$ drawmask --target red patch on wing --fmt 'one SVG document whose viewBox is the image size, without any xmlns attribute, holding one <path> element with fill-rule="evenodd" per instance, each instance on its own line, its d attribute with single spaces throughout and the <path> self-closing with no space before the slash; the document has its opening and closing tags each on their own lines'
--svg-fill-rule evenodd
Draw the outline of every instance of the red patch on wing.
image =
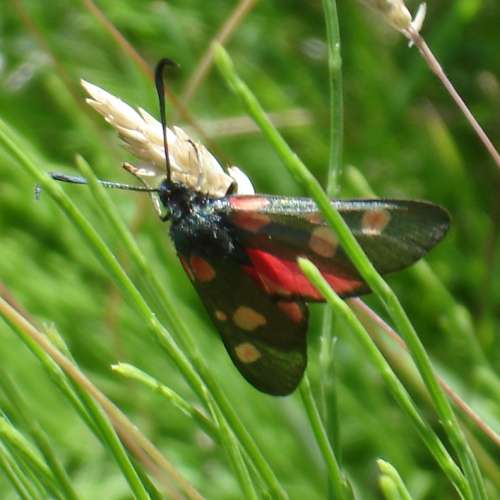
<svg viewBox="0 0 500 500">
<path fill-rule="evenodd" d="M 294 323 L 298 324 L 304 321 L 304 312 L 302 307 L 298 303 L 294 302 L 282 301 L 278 301 L 277 305 L 279 309 L 291 319 Z"/>
<path fill-rule="evenodd" d="M 214 279 L 216 274 L 214 268 L 204 259 L 196 255 L 192 255 L 190 259 L 190 267 L 194 275 L 196 280 L 202 282 L 209 282 Z"/>
<path fill-rule="evenodd" d="M 248 196 L 234 196 L 229 198 L 229 203 L 232 209 L 236 210 L 249 211 L 256 211 L 260 210 L 270 204 L 268 198 L 251 195 Z"/>
<path fill-rule="evenodd" d="M 252 248 L 246 250 L 254 266 L 254 271 L 250 274 L 261 280 L 261 286 L 269 293 L 285 297 L 291 295 L 317 301 L 325 300 L 307 279 L 298 266 L 296 261 L 282 259 L 258 249 Z M 364 282 L 358 279 L 351 278 L 347 276 L 336 275 L 331 269 L 319 269 L 322 275 L 339 295 L 351 295 L 364 286 Z M 269 283 L 273 283 L 273 287 L 269 287 Z"/>
</svg>

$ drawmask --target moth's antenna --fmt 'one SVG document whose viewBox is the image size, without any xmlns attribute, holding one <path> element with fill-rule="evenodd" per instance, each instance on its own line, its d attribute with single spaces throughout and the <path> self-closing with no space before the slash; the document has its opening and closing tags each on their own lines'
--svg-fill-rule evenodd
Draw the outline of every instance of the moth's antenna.
<svg viewBox="0 0 500 500">
<path fill-rule="evenodd" d="M 137 186 L 121 183 L 103 180 L 98 179 L 99 183 L 107 188 L 133 191 L 150 192 L 158 192 L 158 188 L 149 188 L 145 186 Z M 59 181 L 77 184 L 88 184 L 87 180 L 83 177 L 68 175 L 60 173 L 50 172 L 49 174 L 52 179 Z M 38 200 L 41 192 L 41 188 L 38 184 L 35 189 L 35 195 Z"/>
<path fill-rule="evenodd" d="M 163 58 L 158 63 L 155 70 L 155 83 L 159 101 L 160 113 L 160 118 L 162 127 L 164 152 L 166 161 L 167 178 L 167 182 L 171 183 L 171 167 L 168 148 L 167 134 L 166 119 L 165 98 L 164 74 L 167 67 L 177 67 L 177 64 L 173 61 L 167 58 Z"/>
</svg>

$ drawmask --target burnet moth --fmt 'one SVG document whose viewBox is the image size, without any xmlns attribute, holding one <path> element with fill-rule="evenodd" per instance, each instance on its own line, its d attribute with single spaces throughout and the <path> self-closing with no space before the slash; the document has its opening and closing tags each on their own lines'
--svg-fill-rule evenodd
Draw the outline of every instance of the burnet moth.
<svg viewBox="0 0 500 500">
<path fill-rule="evenodd" d="M 142 166 L 123 165 L 140 180 L 144 186 L 131 186 L 102 180 L 104 186 L 150 192 L 154 205 L 162 220 L 171 222 L 169 232 L 181 263 L 211 317 L 234 364 L 246 380 L 258 390 L 271 395 L 288 395 L 297 388 L 307 364 L 308 302 L 323 302 L 322 298 L 301 272 L 296 257 L 305 256 L 317 266 L 326 280 L 341 297 L 353 297 L 370 291 L 311 199 L 255 194 L 250 181 L 238 168 L 232 166 L 226 173 L 205 147 L 193 141 L 180 128 L 166 128 L 163 80 L 164 67 L 172 63 L 165 59 L 156 67 L 156 83 L 160 102 L 161 124 L 143 110 L 138 113 L 120 100 L 88 82 L 81 82 L 91 97 L 87 101 L 117 129 L 128 150 L 144 162 Z M 376 269 L 383 274 L 404 269 L 422 257 L 443 238 L 449 226 L 449 216 L 443 208 L 425 201 L 371 199 L 367 200 L 333 200 L 332 204 L 340 213 Z M 84 178 L 51 173 L 55 180 L 85 184 Z"/>
</svg>

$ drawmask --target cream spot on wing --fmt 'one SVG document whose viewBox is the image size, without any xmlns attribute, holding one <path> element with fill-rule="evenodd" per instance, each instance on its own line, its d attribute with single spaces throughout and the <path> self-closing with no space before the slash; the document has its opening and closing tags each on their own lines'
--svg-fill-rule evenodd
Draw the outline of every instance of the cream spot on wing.
<svg viewBox="0 0 500 500">
<path fill-rule="evenodd" d="M 217 320 L 222 321 L 226 321 L 227 319 L 227 315 L 221 310 L 216 310 L 214 314 Z"/>
<path fill-rule="evenodd" d="M 267 322 L 264 316 L 253 309 L 249 307 L 245 306 L 239 306 L 233 315 L 233 321 L 237 326 L 243 330 L 248 331 L 252 331 L 261 326 L 264 326 Z"/>
<path fill-rule="evenodd" d="M 245 211 L 256 211 L 264 208 L 269 205 L 269 200 L 264 197 L 256 196 L 231 196 L 229 200 L 230 205 L 233 209 Z"/>
<path fill-rule="evenodd" d="M 263 227 L 270 223 L 271 221 L 270 217 L 264 214 L 254 213 L 236 212 L 232 217 L 233 222 L 239 227 L 247 231 L 255 233 L 259 231 Z"/>
<path fill-rule="evenodd" d="M 361 220 L 361 226 L 362 232 L 366 234 L 377 235 L 381 233 L 385 228 L 390 221 L 391 215 L 389 211 L 385 209 L 376 209 L 372 210 L 369 210 L 364 213 Z"/>
<path fill-rule="evenodd" d="M 235 351 L 236 355 L 240 361 L 246 364 L 248 363 L 252 363 L 258 360 L 262 356 L 259 350 L 252 344 L 248 342 L 244 342 L 235 347 Z"/>
<path fill-rule="evenodd" d="M 216 273 L 212 266 L 204 259 L 196 255 L 192 255 L 190 259 L 190 267 L 194 275 L 196 280 L 202 282 L 208 282 L 214 279 L 216 275 Z"/>
<path fill-rule="evenodd" d="M 336 236 L 330 228 L 323 226 L 313 229 L 309 242 L 310 249 L 318 255 L 323 257 L 330 258 L 334 256 L 336 252 L 338 245 L 338 241 Z"/>
<path fill-rule="evenodd" d="M 319 224 L 323 222 L 324 222 L 324 220 L 321 213 L 319 212 L 311 212 L 313 213 L 309 213 L 304 216 L 305 219 L 312 224 Z"/>
<path fill-rule="evenodd" d="M 277 305 L 280 310 L 285 314 L 295 323 L 301 323 L 304 319 L 303 310 L 297 302 L 278 301 Z"/>
</svg>

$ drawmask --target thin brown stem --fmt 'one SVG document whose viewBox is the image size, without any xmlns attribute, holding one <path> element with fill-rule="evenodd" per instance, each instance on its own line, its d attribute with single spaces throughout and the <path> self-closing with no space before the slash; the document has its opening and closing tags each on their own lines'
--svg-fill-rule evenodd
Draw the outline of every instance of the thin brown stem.
<svg viewBox="0 0 500 500">
<path fill-rule="evenodd" d="M 240 24 L 245 17 L 255 5 L 257 0 L 240 0 L 240 1 L 229 17 L 225 21 L 221 28 L 215 36 L 197 65 L 186 85 L 184 92 L 182 96 L 182 100 L 185 105 L 191 100 L 202 82 L 208 73 L 213 63 L 213 42 L 216 42 L 223 46 Z"/>
<path fill-rule="evenodd" d="M 96 5 L 92 0 L 83 0 L 83 3 L 89 11 L 113 37 L 117 43 L 129 56 L 149 79 L 153 80 L 153 72 L 151 68 L 142 57 L 139 53 L 132 45 Z"/>
<path fill-rule="evenodd" d="M 178 498 L 178 493 L 167 479 L 169 477 L 175 480 L 189 498 L 199 500 L 203 498 L 188 481 L 183 478 L 175 468 L 159 451 L 128 419 L 119 408 L 114 405 L 88 378 L 39 331 L 4 300 L 0 297 L 0 307 L 2 316 L 26 334 L 45 352 L 49 355 L 72 380 L 92 396 L 99 404 L 108 416 L 121 439 L 127 447 L 150 471 L 168 492 L 169 495 Z"/>
<path fill-rule="evenodd" d="M 111 35 L 118 45 L 125 53 L 129 55 L 143 73 L 152 81 L 154 76 L 152 69 L 140 54 L 124 36 L 95 4 L 92 0 L 82 0 L 85 6 Z M 217 148 L 214 142 L 211 140 L 193 117 L 187 108 L 173 92 L 167 87 L 165 87 L 165 92 L 174 109 L 175 108 L 181 118 L 195 130 L 200 138 L 213 152 L 217 152 Z"/>
<path fill-rule="evenodd" d="M 464 402 L 443 379 L 442 377 L 438 376 L 438 382 L 456 406 L 465 415 L 494 443 L 500 447 L 500 436 L 482 420 L 480 416 L 475 413 L 473 409 Z M 358 317 L 360 313 L 366 317 L 399 345 L 403 350 L 408 351 L 406 344 L 400 336 L 379 316 L 359 298 L 347 299 L 348 304 Z"/>
<path fill-rule="evenodd" d="M 442 67 L 423 38 L 417 30 L 411 28 L 403 32 L 418 49 L 431 70 L 439 79 L 468 121 L 484 146 L 495 162 L 497 167 L 500 168 L 500 155 L 495 147 L 472 113 L 451 82 L 448 78 Z"/>
</svg>

